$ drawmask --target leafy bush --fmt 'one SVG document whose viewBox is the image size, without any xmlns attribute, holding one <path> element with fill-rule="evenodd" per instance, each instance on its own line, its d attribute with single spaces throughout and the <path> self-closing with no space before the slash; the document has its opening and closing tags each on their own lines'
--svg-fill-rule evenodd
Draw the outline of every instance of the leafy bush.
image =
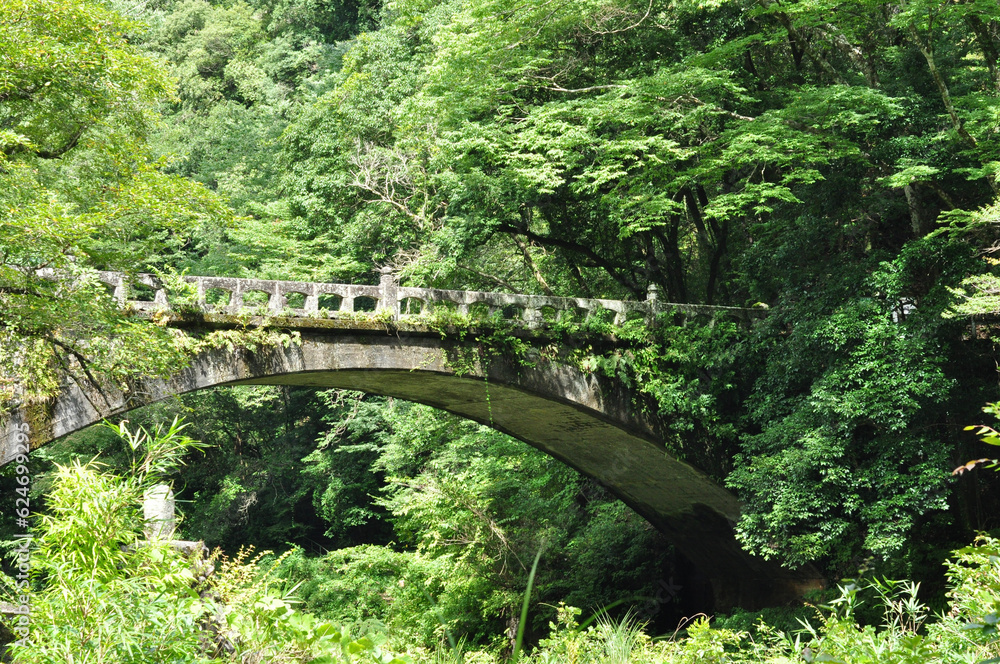
<svg viewBox="0 0 1000 664">
<path fill-rule="evenodd" d="M 170 542 L 145 539 L 140 505 L 144 492 L 176 468 L 185 452 L 200 445 L 181 433 L 183 426 L 177 421 L 165 430 L 129 432 L 123 424 L 119 431 L 134 452 L 143 451 L 135 460 L 131 476 L 123 477 L 106 472 L 95 462 L 59 467 L 48 500 L 48 513 L 40 517 L 31 560 L 34 588 L 31 594 L 30 637 L 11 646 L 14 662 L 36 664 L 77 661 L 84 652 L 89 663 L 277 662 L 406 662 L 383 651 L 375 639 L 363 636 L 357 638 L 331 624 L 296 610 L 270 574 L 245 553 L 232 560 L 222 559 L 219 572 L 201 584 L 197 579 L 190 559 Z M 5 578 L 7 591 L 14 591 L 14 583 Z M 16 618 L 7 620 L 13 628 Z"/>
<path fill-rule="evenodd" d="M 1000 645 L 996 632 L 1000 614 L 1000 541 L 981 536 L 973 546 L 956 551 L 954 559 L 947 563 L 949 578 L 952 584 L 950 611 L 932 619 L 926 606 L 917 597 L 918 583 L 881 580 L 845 584 L 828 604 L 819 607 L 816 619 L 801 622 L 799 630 L 781 631 L 761 621 L 749 629 L 732 629 L 728 627 L 744 623 L 751 614 L 729 616 L 713 625 L 704 615 L 691 622 L 684 631 L 664 641 L 651 640 L 634 621 L 626 619 L 618 623 L 600 621 L 583 629 L 578 623 L 579 609 L 560 606 L 557 621 L 550 624 L 551 634 L 528 660 L 534 664 L 646 663 L 667 664 L 790 664 L 794 662 L 833 662 L 841 664 L 984 664 L 999 661 Z M 855 615 L 864 591 L 873 594 L 882 613 L 881 625 L 860 625 Z M 774 613 L 780 619 L 787 619 L 785 612 Z"/>
</svg>

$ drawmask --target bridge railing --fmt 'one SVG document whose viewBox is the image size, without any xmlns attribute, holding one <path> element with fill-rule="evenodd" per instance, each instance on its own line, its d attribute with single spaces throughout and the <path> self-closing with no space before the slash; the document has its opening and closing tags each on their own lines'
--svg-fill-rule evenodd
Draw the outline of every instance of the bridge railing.
<svg viewBox="0 0 1000 664">
<path fill-rule="evenodd" d="M 362 285 L 196 276 L 182 276 L 183 281 L 194 287 L 195 302 L 200 309 L 209 313 L 235 314 L 254 309 L 261 309 L 272 315 L 295 317 L 336 317 L 345 313 L 388 313 L 394 320 L 409 315 L 425 314 L 443 309 L 475 317 L 499 316 L 507 320 L 518 320 L 529 327 L 559 321 L 584 321 L 595 316 L 604 316 L 618 324 L 631 319 L 649 320 L 668 306 L 690 314 L 716 314 L 727 311 L 741 318 L 761 316 L 762 311 L 728 307 L 663 303 L 657 299 L 655 288 L 651 288 L 645 301 L 636 301 L 562 297 L 405 287 L 399 286 L 394 274 L 383 269 L 379 285 Z M 141 311 L 167 310 L 178 303 L 172 301 L 169 289 L 155 275 L 141 274 L 130 277 L 118 272 L 98 272 L 98 279 L 109 287 L 120 303 Z"/>
</svg>

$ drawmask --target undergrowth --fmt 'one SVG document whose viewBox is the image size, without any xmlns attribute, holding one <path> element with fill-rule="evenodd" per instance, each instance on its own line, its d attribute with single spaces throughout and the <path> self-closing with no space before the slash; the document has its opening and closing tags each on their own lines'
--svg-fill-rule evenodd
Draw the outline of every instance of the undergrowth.
<svg viewBox="0 0 1000 664">
<path fill-rule="evenodd" d="M 502 652 L 471 648 L 465 641 L 450 634 L 434 649 L 426 649 L 398 639 L 375 623 L 367 626 L 376 635 L 370 642 L 382 645 L 382 659 L 374 659 L 370 653 L 359 652 L 323 662 L 404 662 L 408 664 L 646 664 L 782 664 L 822 662 L 845 664 L 993 664 L 1000 661 L 1000 640 L 997 633 L 1000 611 L 1000 541 L 982 536 L 971 546 L 957 551 L 947 565 L 951 585 L 949 610 L 934 616 L 917 597 L 919 583 L 878 579 L 843 582 L 825 603 L 813 606 L 810 618 L 793 617 L 796 611 L 778 608 L 754 614 L 742 612 L 716 619 L 703 614 L 684 620 L 674 633 L 658 636 L 648 634 L 643 623 L 629 613 L 617 621 L 602 612 L 581 622 L 581 609 L 561 604 L 546 636 L 533 647 L 520 648 L 520 639 Z M 857 617 L 862 603 L 871 603 L 864 615 L 882 614 L 872 623 Z"/>
</svg>

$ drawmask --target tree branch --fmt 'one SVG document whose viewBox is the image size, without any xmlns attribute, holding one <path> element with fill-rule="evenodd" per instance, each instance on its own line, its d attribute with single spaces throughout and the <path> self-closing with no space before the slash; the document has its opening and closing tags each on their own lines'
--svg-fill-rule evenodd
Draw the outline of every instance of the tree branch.
<svg viewBox="0 0 1000 664">
<path fill-rule="evenodd" d="M 653 0 L 650 0 L 645 14 L 635 22 L 627 27 L 613 30 L 602 30 L 592 29 L 592 32 L 597 35 L 608 35 L 617 34 L 632 30 L 638 27 L 647 20 L 650 15 L 653 4 Z"/>
<path fill-rule="evenodd" d="M 38 150 L 35 154 L 42 159 L 56 159 L 62 156 L 69 151 L 77 146 L 78 142 L 85 130 L 86 126 L 81 124 L 76 131 L 65 144 L 60 147 L 53 150 Z"/>
<path fill-rule="evenodd" d="M 541 89 L 554 92 L 573 93 L 575 94 L 591 92 L 599 90 L 603 90 L 620 88 L 624 88 L 626 86 L 619 84 L 608 84 L 606 85 L 597 85 L 584 88 L 570 89 L 563 88 L 558 86 L 554 87 L 546 87 Z"/>
<path fill-rule="evenodd" d="M 881 87 L 877 71 L 867 59 L 861 48 L 851 43 L 838 27 L 829 23 L 822 23 L 816 30 L 832 44 L 847 56 L 862 72 L 869 86 L 873 88 Z"/>
<path fill-rule="evenodd" d="M 966 129 L 951 99 L 948 87 L 936 64 L 932 45 L 920 38 L 915 25 L 912 21 L 909 25 L 910 35 L 927 62 L 932 77 L 939 91 L 942 101 L 954 127 L 961 137 L 967 141 L 972 147 L 978 147 L 977 141 Z"/>
<path fill-rule="evenodd" d="M 942 101 L 956 131 L 965 141 L 974 148 L 978 148 L 978 141 L 968 132 L 951 99 L 948 87 L 936 64 L 933 51 L 933 47 L 930 41 L 925 42 L 920 37 L 915 24 L 910 21 L 909 28 L 910 35 L 927 62 L 933 79 L 939 91 Z M 994 193 L 998 192 L 997 184 L 994 176 L 987 176 L 987 181 Z"/>
<path fill-rule="evenodd" d="M 965 17 L 966 22 L 974 34 L 981 47 L 987 65 L 992 77 L 993 77 L 995 90 L 1000 93 L 1000 70 L 998 70 L 998 62 L 1000 58 L 996 44 L 990 35 L 989 30 L 979 15 L 975 14 L 970 14 Z"/>
<path fill-rule="evenodd" d="M 521 236 L 515 234 L 510 236 L 519 248 L 523 256 L 525 263 L 531 271 L 536 281 L 546 295 L 552 296 L 553 292 L 547 283 L 544 277 L 530 253 L 530 247 L 521 238 Z"/>
<path fill-rule="evenodd" d="M 641 299 L 645 297 L 645 290 L 634 280 L 622 274 L 620 268 L 614 266 L 591 249 L 583 245 L 563 239 L 540 235 L 524 228 L 519 228 L 509 224 L 503 224 L 498 227 L 498 231 L 514 235 L 523 235 L 528 239 L 543 245 L 554 246 L 586 256 L 596 265 L 607 271 L 609 275 L 637 297 Z"/>
<path fill-rule="evenodd" d="M 585 278 L 580 267 L 574 262 L 571 259 L 569 262 L 572 273 L 578 285 L 581 289 L 581 291 L 586 297 L 591 298 L 593 295 L 590 285 Z"/>
<path fill-rule="evenodd" d="M 799 30 L 795 28 L 788 14 L 782 11 L 773 11 L 771 12 L 787 32 L 792 43 L 814 63 L 819 69 L 825 73 L 837 83 L 846 86 L 847 82 L 823 56 L 814 50 Z M 772 0 L 759 0 L 761 6 L 770 11 L 773 4 Z"/>
<path fill-rule="evenodd" d="M 518 292 L 518 289 L 514 287 L 508 282 L 495 275 L 490 274 L 483 272 L 462 264 L 456 264 L 457 268 L 467 271 L 476 275 L 494 282 L 513 293 Z"/>
<path fill-rule="evenodd" d="M 71 346 L 58 340 L 50 334 L 44 334 L 42 338 L 54 345 L 64 350 L 75 359 L 76 359 L 88 380 L 104 401 L 106 406 L 110 406 L 108 398 L 100 384 L 90 371 L 89 364 L 84 356 L 77 350 Z M 72 376 L 72 371 L 64 363 L 67 373 Z M 86 390 L 83 391 L 86 396 Z"/>
</svg>

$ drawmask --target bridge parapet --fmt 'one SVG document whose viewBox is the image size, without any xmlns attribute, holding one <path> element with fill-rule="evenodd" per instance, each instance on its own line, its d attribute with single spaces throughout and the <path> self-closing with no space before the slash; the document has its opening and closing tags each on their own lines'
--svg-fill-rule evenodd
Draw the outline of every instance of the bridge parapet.
<svg viewBox="0 0 1000 664">
<path fill-rule="evenodd" d="M 638 301 L 564 297 L 407 287 L 399 286 L 393 273 L 383 269 L 379 285 L 364 285 L 197 276 L 183 276 L 182 280 L 194 287 L 194 305 L 207 313 L 235 314 L 255 308 L 266 310 L 269 314 L 295 318 L 336 317 L 343 314 L 388 313 L 393 319 L 445 310 L 477 318 L 499 316 L 502 320 L 517 321 L 530 328 L 555 322 L 583 322 L 600 315 L 618 324 L 634 319 L 652 321 L 659 312 L 671 309 L 693 315 L 714 315 L 728 313 L 742 319 L 762 317 L 764 310 L 660 302 L 653 287 L 645 301 Z M 156 275 L 140 274 L 131 277 L 119 272 L 98 272 L 98 279 L 112 289 L 115 297 L 122 305 L 141 311 L 168 310 L 180 303 Z"/>
</svg>

